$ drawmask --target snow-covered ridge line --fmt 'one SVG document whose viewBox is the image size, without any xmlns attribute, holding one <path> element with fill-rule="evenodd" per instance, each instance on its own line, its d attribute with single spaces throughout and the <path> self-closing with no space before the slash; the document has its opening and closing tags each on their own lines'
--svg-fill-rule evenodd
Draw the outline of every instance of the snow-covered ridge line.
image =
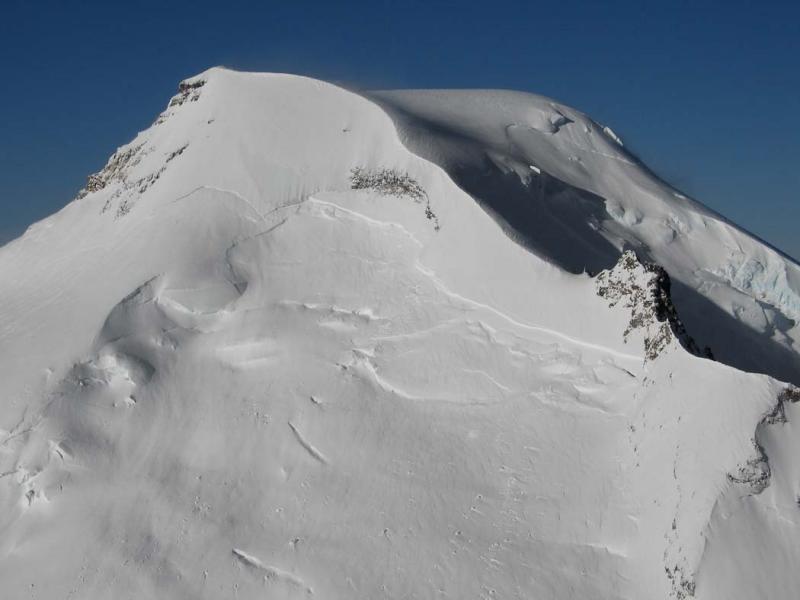
<svg viewBox="0 0 800 600">
<path fill-rule="evenodd" d="M 664 266 L 675 283 L 673 297 L 699 346 L 717 348 L 717 359 L 740 368 L 800 383 L 800 317 L 800 266 L 700 204 L 687 198 L 656 177 L 600 126 L 584 114 L 551 99 L 531 94 L 494 90 L 417 90 L 361 94 L 394 122 L 396 137 L 418 156 L 438 166 L 503 224 L 511 236 L 541 257 L 572 272 L 597 271 L 614 266 L 623 248 L 633 248 L 644 259 Z M 91 178 L 79 197 L 91 192 L 105 197 L 100 211 L 109 211 L 116 219 L 123 216 L 162 179 L 167 169 L 185 174 L 194 162 L 183 156 L 197 151 L 186 134 L 174 135 L 188 121 L 207 138 L 225 126 L 216 121 L 219 103 L 215 96 L 226 86 L 268 85 L 281 80 L 318 88 L 326 84 L 299 76 L 244 73 L 215 68 L 180 82 L 177 93 L 155 124 L 113 155 L 106 167 Z M 441 225 L 429 202 L 425 212 L 437 228 Z M 340 131 L 351 137 L 353 120 L 346 121 Z M 311 187 L 310 192 L 328 188 L 329 182 Z M 743 352 L 737 349 L 758 346 L 757 352 Z M 372 167 L 367 160 L 354 168 Z"/>
<path fill-rule="evenodd" d="M 623 248 L 633 248 L 646 260 L 663 265 L 677 283 L 673 297 L 700 346 L 717 348 L 717 359 L 742 369 L 763 372 L 800 384 L 800 361 L 794 348 L 800 343 L 800 267 L 722 217 L 669 187 L 623 148 L 604 128 L 582 113 L 553 100 L 532 94 L 494 90 L 416 90 L 368 93 L 364 96 L 393 120 L 400 140 L 419 156 L 443 167 L 453 180 L 498 218 L 512 237 L 542 257 L 574 272 L 612 268 Z M 204 93 L 213 96 L 215 87 L 234 80 L 267 81 L 273 78 L 321 83 L 290 75 L 248 74 L 213 69 L 183 81 L 156 125 L 116 152 L 104 169 L 91 177 L 79 197 L 109 187 L 102 211 L 112 208 L 116 217 L 125 216 L 139 196 L 158 183 L 172 159 L 192 150 L 184 136 L 158 161 L 152 141 L 162 137 L 166 121 L 183 119 L 203 103 Z M 210 130 L 219 125 L 211 112 L 197 125 Z M 501 174 L 478 177 L 486 181 L 478 184 L 475 173 L 487 171 L 487 164 Z M 427 202 L 426 215 L 440 228 L 439 217 Z M 708 301 L 719 314 L 712 318 L 699 305 Z M 742 353 L 735 348 L 759 346 L 758 352 Z M 342 132 L 349 134 L 352 123 L 343 125 Z M 510 189 L 512 174 L 520 181 Z"/>
</svg>

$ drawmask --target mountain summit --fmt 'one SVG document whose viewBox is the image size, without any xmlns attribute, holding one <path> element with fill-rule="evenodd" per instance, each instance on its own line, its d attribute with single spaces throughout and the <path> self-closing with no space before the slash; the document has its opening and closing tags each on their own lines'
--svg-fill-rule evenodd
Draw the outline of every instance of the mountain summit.
<svg viewBox="0 0 800 600">
<path fill-rule="evenodd" d="M 800 266 L 661 180 L 631 155 L 611 129 L 556 101 L 526 93 L 478 90 L 355 92 L 301 76 L 241 73 L 215 68 L 184 81 L 152 126 L 117 151 L 70 204 L 0 250 L 0 454 L 0 581 L 8 598 L 619 598 L 793 598 L 800 585 L 800 470 L 800 390 Z"/>
</svg>

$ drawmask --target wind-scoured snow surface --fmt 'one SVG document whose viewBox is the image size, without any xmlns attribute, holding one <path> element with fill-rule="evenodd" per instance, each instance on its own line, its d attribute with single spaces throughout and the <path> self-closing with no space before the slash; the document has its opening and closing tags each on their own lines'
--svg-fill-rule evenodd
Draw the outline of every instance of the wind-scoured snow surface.
<svg viewBox="0 0 800 600">
<path fill-rule="evenodd" d="M 310 78 L 212 69 L 185 82 L 153 125 L 117 152 L 72 203 L 0 250 L 0 583 L 3 598 L 284 598 L 791 599 L 800 587 L 800 430 L 798 331 L 800 276 L 797 264 L 663 183 L 624 150 L 612 132 L 569 108 L 541 97 L 507 92 L 402 92 L 358 94 Z M 707 345 L 719 362 L 703 358 Z"/>
</svg>

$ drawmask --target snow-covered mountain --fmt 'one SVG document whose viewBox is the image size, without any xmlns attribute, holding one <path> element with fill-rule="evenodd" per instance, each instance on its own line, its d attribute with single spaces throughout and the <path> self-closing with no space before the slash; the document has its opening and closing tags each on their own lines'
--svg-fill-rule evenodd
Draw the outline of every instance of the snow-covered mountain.
<svg viewBox="0 0 800 600">
<path fill-rule="evenodd" d="M 659 179 L 625 150 L 613 132 L 571 108 L 535 95 L 496 91 L 417 91 L 360 93 L 303 77 L 212 69 L 184 82 L 153 125 L 117 151 L 74 201 L 0 250 L 0 580 L 4 598 L 697 598 L 710 599 L 795 598 L 800 581 L 800 390 L 800 266 Z"/>
</svg>

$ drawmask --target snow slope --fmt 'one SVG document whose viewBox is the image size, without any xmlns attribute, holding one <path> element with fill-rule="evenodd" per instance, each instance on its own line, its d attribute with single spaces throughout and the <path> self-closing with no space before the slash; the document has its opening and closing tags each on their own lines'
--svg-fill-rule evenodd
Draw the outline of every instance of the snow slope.
<svg viewBox="0 0 800 600">
<path fill-rule="evenodd" d="M 694 355 L 689 335 L 706 344 L 683 313 L 713 305 L 717 335 L 750 342 L 774 365 L 761 371 L 796 381 L 795 265 L 700 206 L 673 196 L 599 128 L 564 106 L 554 118 L 539 97 L 481 92 L 381 94 L 379 100 L 304 77 L 211 70 L 185 81 L 157 122 L 118 151 L 73 202 L 0 251 L 0 421 L 0 581 L 8 598 L 449 598 L 793 598 L 798 585 L 798 495 L 796 391 L 784 383 Z M 677 320 L 663 273 L 619 251 L 625 246 L 664 264 L 674 277 L 675 305 L 689 332 Z M 740 367 L 748 354 L 727 347 L 714 352 Z M 691 232 L 666 240 L 663 218 Z M 523 211 L 512 206 L 527 193 Z"/>
<path fill-rule="evenodd" d="M 628 248 L 666 268 L 673 278 L 675 299 L 690 330 L 720 360 L 741 368 L 800 383 L 800 265 L 662 181 L 627 151 L 614 133 L 581 113 L 547 98 L 519 92 L 472 90 L 378 92 L 372 96 L 390 111 L 410 149 L 444 167 L 458 184 L 486 207 L 516 239 L 545 259 L 575 273 L 587 268 L 595 272 L 614 264 L 621 249 Z"/>
</svg>

